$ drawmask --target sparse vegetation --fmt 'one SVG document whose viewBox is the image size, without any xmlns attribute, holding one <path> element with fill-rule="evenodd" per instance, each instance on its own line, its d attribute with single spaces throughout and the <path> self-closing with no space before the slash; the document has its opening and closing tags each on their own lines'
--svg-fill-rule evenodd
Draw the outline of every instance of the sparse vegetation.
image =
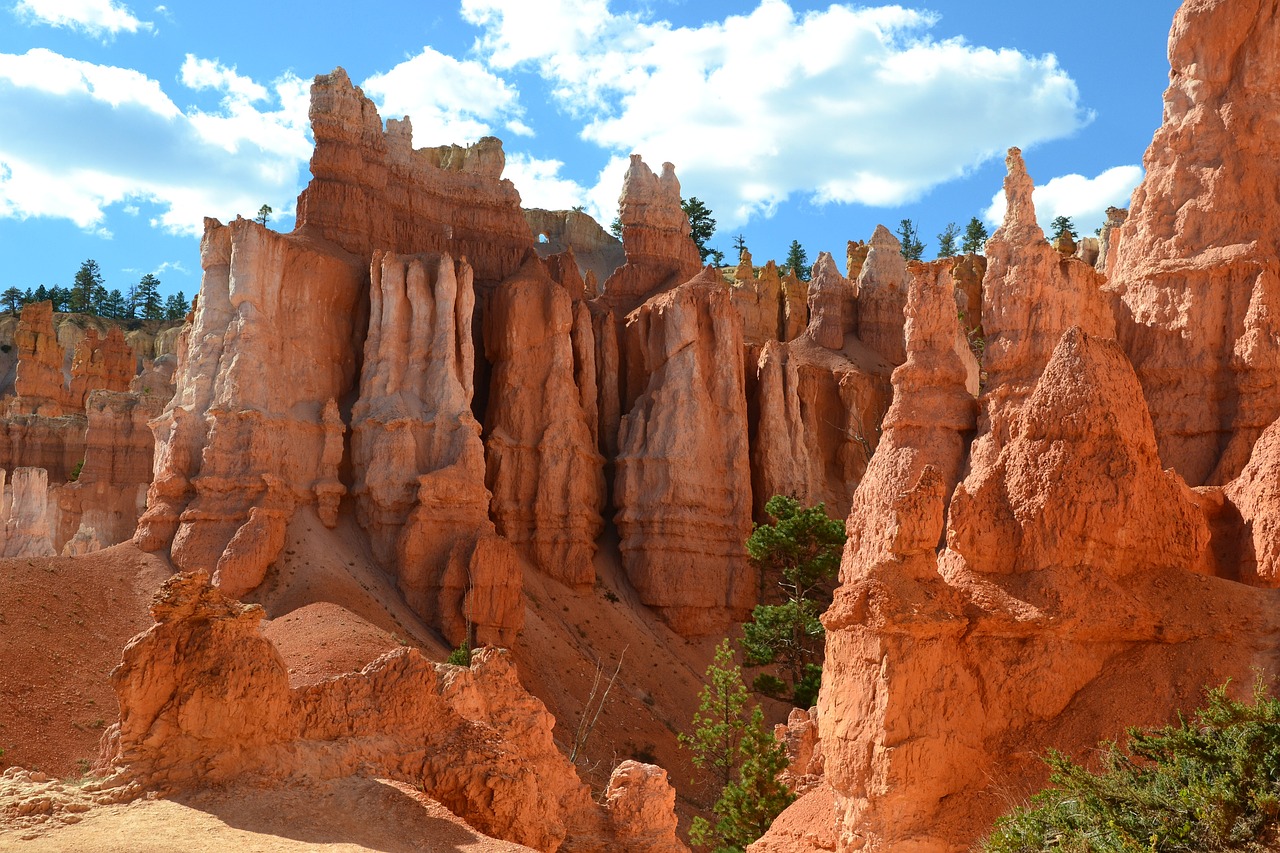
<svg viewBox="0 0 1280 853">
<path fill-rule="evenodd" d="M 1178 724 L 1156 729 L 1129 729 L 1126 747 L 1107 742 L 1101 746 L 1100 771 L 1095 773 L 1054 751 L 1045 759 L 1052 769 L 1051 787 L 1034 796 L 1029 804 L 998 820 L 995 831 L 980 845 L 983 853 L 1036 853 L 1040 851 L 1106 851 L 1110 853 L 1172 853 L 1176 851 L 1273 851 L 1280 836 L 1280 700 L 1269 696 L 1259 681 L 1250 703 L 1230 699 L 1226 685 L 1207 691 L 1206 704 L 1188 720 L 1179 714 Z"/>
<path fill-rule="evenodd" d="M 1073 240 L 1077 240 L 1079 236 L 1069 216 L 1059 215 L 1051 223 L 1050 230 L 1053 238 L 1059 237 L 1066 233 L 1070 234 Z"/>
<path fill-rule="evenodd" d="M 947 225 L 943 232 L 938 235 L 939 246 L 937 256 L 939 258 L 946 258 L 954 256 L 958 253 L 958 239 L 960 236 L 960 231 L 954 222 Z"/>
<path fill-rule="evenodd" d="M 471 660 L 471 648 L 469 642 L 465 641 L 451 652 L 446 661 L 446 663 L 458 666 L 469 667 Z"/>
<path fill-rule="evenodd" d="M 793 240 L 789 247 L 788 253 L 780 271 L 784 275 L 788 272 L 793 272 L 799 281 L 810 281 L 812 268 L 809 264 L 807 253 L 798 240 Z"/>
<path fill-rule="evenodd" d="M 710 848 L 717 853 L 742 853 L 746 846 L 763 835 L 779 813 L 794 800 L 794 796 L 776 778 L 787 762 L 785 751 L 764 723 L 763 713 L 757 705 L 747 712 L 747 692 L 742 680 L 740 667 L 734 664 L 731 646 L 726 638 L 717 648 L 715 658 L 706 673 L 707 682 L 700 694 L 700 707 L 693 720 L 693 734 L 679 734 L 680 743 L 694 752 L 694 765 L 716 771 L 721 783 L 718 797 L 711 810 L 716 818 L 715 824 L 701 817 L 695 817 L 690 828 L 690 841 L 694 846 Z"/>
<path fill-rule="evenodd" d="M 901 246 L 901 253 L 907 261 L 917 261 L 922 259 L 924 250 L 924 243 L 919 238 L 917 229 L 912 219 L 902 219 L 897 233 Z"/>
<path fill-rule="evenodd" d="M 975 216 L 969 222 L 965 230 L 961 246 L 962 252 L 969 254 L 981 253 L 989 236 L 986 228 L 979 218 Z"/>
<path fill-rule="evenodd" d="M 688 218 L 691 229 L 690 235 L 698 249 L 701 262 L 705 265 L 709 260 L 717 266 L 723 265 L 723 253 L 708 246 L 710 240 L 714 235 L 716 222 L 709 207 L 696 196 L 681 200 L 681 207 Z"/>
<path fill-rule="evenodd" d="M 823 504 L 803 508 L 797 499 L 777 494 L 766 503 L 766 510 L 776 523 L 757 526 L 745 546 L 761 572 L 762 598 L 769 582 L 775 582 L 785 598 L 781 603 L 756 605 L 750 622 L 744 625 L 742 643 L 748 665 L 763 666 L 778 664 L 790 678 L 791 699 L 796 705 L 807 708 L 814 703 L 820 683 L 824 630 L 818 618 L 826 606 L 823 586 L 835 576 L 846 537 L 843 521 L 828 518 Z M 770 695 L 784 695 L 777 685 L 781 680 L 756 679 L 754 685 Z"/>
</svg>

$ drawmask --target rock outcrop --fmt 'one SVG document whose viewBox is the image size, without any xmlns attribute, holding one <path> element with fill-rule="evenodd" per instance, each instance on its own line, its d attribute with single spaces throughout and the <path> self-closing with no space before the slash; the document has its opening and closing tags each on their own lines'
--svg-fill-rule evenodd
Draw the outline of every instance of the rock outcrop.
<svg viewBox="0 0 1280 853">
<path fill-rule="evenodd" d="M 4 472 L 0 469 L 0 488 L 3 492 L 3 499 L 0 503 L 4 522 L 3 546 L 0 552 L 6 558 L 51 556 L 56 553 L 52 542 L 48 506 L 48 478 L 43 468 L 17 468 L 10 472 L 8 484 L 4 483 Z"/>
<path fill-rule="evenodd" d="M 830 254 L 821 252 L 808 287 L 809 323 L 803 334 L 788 343 L 766 342 L 757 360 L 752 411 L 754 419 L 751 441 L 753 498 L 756 518 L 764 518 L 764 504 L 775 494 L 793 495 L 806 504 L 824 503 L 829 513 L 841 518 L 848 513 L 851 499 L 880 438 L 880 422 L 892 398 L 888 378 L 893 367 L 853 334 L 856 317 L 852 283 L 839 273 Z"/>
<path fill-rule="evenodd" d="M 92 328 L 86 330 L 85 335 L 75 350 L 71 367 L 70 404 L 73 409 L 82 409 L 90 392 L 97 389 L 119 392 L 129 391 L 130 383 L 136 373 L 136 357 L 126 342 L 122 330 L 117 326 L 113 326 L 104 339 Z"/>
<path fill-rule="evenodd" d="M 903 311 L 911 277 L 898 239 L 882 225 L 877 225 L 870 242 L 869 250 L 858 274 L 856 287 L 857 315 L 856 331 L 862 341 L 891 364 L 901 364 L 905 359 L 903 327 L 904 321 Z"/>
<path fill-rule="evenodd" d="M 649 300 L 626 318 L 626 362 L 640 371 L 634 386 L 641 391 L 620 424 L 614 500 L 624 566 L 643 603 L 656 607 L 677 631 L 687 634 L 709 634 L 743 618 L 755 603 L 756 582 L 743 545 L 751 530 L 751 492 L 741 318 L 717 270 L 710 266 L 694 280 Z"/>
<path fill-rule="evenodd" d="M 267 523 L 275 529 L 300 506 L 318 503 L 317 493 L 337 478 L 336 468 L 324 453 L 329 434 L 323 416 L 329 401 L 343 399 L 355 382 L 355 349 L 362 333 L 360 300 L 368 285 L 368 268 L 340 249 L 302 235 L 280 235 L 254 222 L 238 219 L 227 226 L 209 219 L 201 245 L 202 289 L 190 326 L 186 330 L 176 375 L 178 391 L 163 414 L 152 422 L 155 438 L 155 476 L 134 542 L 146 550 L 168 549 L 177 567 L 208 568 L 217 566 L 229 544 L 238 537 L 238 554 L 267 562 L 236 572 L 251 579 L 263 573 L 276 555 L 244 547 Z M 281 336 L 281 328 L 307 329 L 305 334 Z"/>
<path fill-rule="evenodd" d="M 34 414 L 46 416 L 58 416 L 67 413 L 72 407 L 63 372 L 64 350 L 58 342 L 53 325 L 52 302 L 30 303 L 23 308 L 20 321 L 14 334 L 14 349 L 18 360 L 15 381 L 16 398 L 10 401 L 7 410 L 9 414 Z"/>
<path fill-rule="evenodd" d="M 619 316 L 623 316 L 653 295 L 673 288 L 691 279 L 698 273 L 700 262 L 698 251 L 691 237 L 688 219 L 681 207 L 680 185 L 672 164 L 664 162 L 661 176 L 655 175 L 638 155 L 633 154 L 620 197 L 620 217 L 626 262 L 602 283 L 601 298 Z"/>
<path fill-rule="evenodd" d="M 1108 257 L 1107 271 L 1122 303 L 1122 342 L 1134 365 L 1151 410 L 1164 463 L 1177 469 L 1192 485 L 1226 483 L 1243 469 L 1255 440 L 1280 414 L 1280 208 L 1274 192 L 1280 177 L 1280 142 L 1274 132 L 1280 73 L 1274 47 L 1280 37 L 1280 21 L 1273 0 L 1185 2 L 1175 17 L 1169 41 L 1170 83 L 1164 98 L 1164 119 L 1144 157 L 1145 179 L 1135 191 L 1114 264 Z"/>
<path fill-rule="evenodd" d="M 492 367 L 488 408 L 485 418 L 486 481 L 493 494 L 492 510 L 499 533 L 527 551 L 535 564 L 544 572 L 573 586 L 589 586 L 595 582 L 595 541 L 604 523 L 600 514 L 604 499 L 603 459 L 597 449 L 595 343 L 590 319 L 584 307 L 581 321 L 568 291 L 549 277 L 542 263 L 531 254 L 519 272 L 504 281 L 492 294 L 485 317 L 485 349 Z"/>
<path fill-rule="evenodd" d="M 122 718 L 103 738 L 110 769 L 153 790 L 171 790 L 248 779 L 263 783 L 331 779 L 367 771 L 411 783 L 485 833 L 547 851 L 600 851 L 615 849 L 677 853 L 686 849 L 675 840 L 674 794 L 661 770 L 629 762 L 612 779 L 604 808 L 598 807 L 552 740 L 553 719 L 540 701 L 522 690 L 507 652 L 489 648 L 475 653 L 470 668 L 430 663 L 415 650 L 391 651 L 359 672 L 291 690 L 281 655 L 259 630 L 263 609 L 230 600 L 199 574 L 179 574 L 165 583 L 151 607 L 157 624 L 131 641 L 112 676 Z"/>
<path fill-rule="evenodd" d="M 571 251 L 583 280 L 592 275 L 597 283 L 605 281 L 614 271 L 625 263 L 626 257 L 621 241 L 603 228 L 589 215 L 579 210 L 551 211 L 536 209 L 524 209 L 523 214 L 534 237 L 534 245 L 539 255 L 544 258 L 567 251 Z M 596 296 L 596 292 L 587 292 L 587 299 Z"/>
<path fill-rule="evenodd" d="M 298 199 L 296 233 L 328 240 L 366 262 L 377 250 L 399 253 L 441 253 L 467 259 L 480 286 L 489 287 L 516 270 L 535 242 L 521 211 L 519 195 L 510 181 L 500 178 L 506 160 L 499 140 L 488 136 L 465 148 L 454 145 L 413 149 L 410 119 L 387 121 L 385 133 L 374 104 L 353 85 L 343 68 L 314 79 L 310 115 L 316 146 L 311 162 L 312 180 Z"/>
<path fill-rule="evenodd" d="M 470 410 L 474 389 L 474 352 L 470 328 L 475 300 L 472 268 L 448 255 L 402 255 L 383 253 L 375 255 L 371 273 L 370 317 L 357 401 L 352 410 L 351 456 L 357 479 L 352 491 L 361 525 L 368 533 L 377 559 L 395 574 L 408 603 L 431 623 L 438 622 L 441 578 L 454 546 L 494 532 L 489 516 L 490 494 L 485 485 L 485 463 L 479 424 Z"/>
<path fill-rule="evenodd" d="M 829 636 L 818 720 L 827 779 L 835 796 L 837 849 L 959 850 L 986 831 L 1003 804 L 990 790 L 1028 790 L 1043 782 L 1044 769 L 1033 757 L 1051 746 L 1078 755 L 1127 725 L 1164 723 L 1173 708 L 1193 706 L 1203 686 L 1246 675 L 1276 624 L 1270 595 L 1211 575 L 1232 546 L 1228 511 L 1211 527 L 1208 508 L 1224 496 L 1193 493 L 1175 472 L 1163 470 L 1141 386 L 1119 343 L 1094 270 L 1075 258 L 1056 257 L 1034 220 L 1029 182 L 1016 151 L 1010 155 L 1006 222 L 988 245 L 989 268 L 983 285 L 987 386 L 978 420 L 955 342 L 959 329 L 948 277 L 917 276 L 907 304 L 907 361 L 894 372 L 894 401 L 884 421 L 884 436 L 853 501 L 839 590 L 824 620 Z M 1266 504 L 1262 491 L 1244 483 L 1228 492 L 1245 507 Z"/>
</svg>

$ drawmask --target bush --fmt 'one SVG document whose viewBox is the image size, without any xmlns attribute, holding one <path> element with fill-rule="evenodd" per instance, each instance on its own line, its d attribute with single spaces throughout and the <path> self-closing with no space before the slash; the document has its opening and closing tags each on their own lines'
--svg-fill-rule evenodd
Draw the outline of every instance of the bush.
<svg viewBox="0 0 1280 853">
<path fill-rule="evenodd" d="M 1127 747 L 1122 750 L 1114 743 L 1102 744 L 1101 772 L 1094 773 L 1053 751 L 1045 759 L 1052 769 L 1051 787 L 1034 796 L 1030 804 L 998 820 L 993 834 L 980 847 L 987 853 L 1033 853 L 1037 851 L 1106 851 L 1110 853 L 1164 853 L 1168 851 L 1274 851 L 1280 825 L 1280 700 L 1268 698 L 1259 683 L 1251 704 L 1230 700 L 1224 686 L 1207 691 L 1207 704 L 1188 721 L 1179 714 L 1178 724 L 1156 729 L 1130 729 Z"/>
<path fill-rule="evenodd" d="M 468 642 L 464 641 L 460 646 L 453 650 L 447 658 L 446 663 L 458 666 L 469 667 L 471 660 L 471 649 Z"/>
</svg>

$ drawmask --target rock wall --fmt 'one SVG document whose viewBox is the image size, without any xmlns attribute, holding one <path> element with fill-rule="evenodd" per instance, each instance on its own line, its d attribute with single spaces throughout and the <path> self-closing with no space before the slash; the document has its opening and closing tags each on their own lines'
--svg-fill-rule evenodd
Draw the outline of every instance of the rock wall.
<svg viewBox="0 0 1280 853">
<path fill-rule="evenodd" d="M 1280 414 L 1280 326 L 1280 206 L 1275 195 L 1280 176 L 1274 120 L 1280 96 L 1280 65 L 1273 49 L 1280 38 L 1280 20 L 1274 0 L 1185 2 L 1175 17 L 1169 41 L 1170 83 L 1164 97 L 1164 119 L 1144 157 L 1145 179 L 1136 190 L 1114 263 L 1106 266 L 1120 300 L 1122 342 L 1135 367 L 1153 416 L 1163 463 L 1175 467 L 1191 484 L 1224 484 L 1241 471 L 1257 438 Z"/>
<path fill-rule="evenodd" d="M 849 512 L 851 498 L 880 439 L 880 423 L 892 397 L 888 379 L 893 367 L 852 333 L 857 318 L 852 282 L 840 275 L 830 254 L 821 252 L 807 289 L 809 322 L 803 334 L 788 343 L 765 342 L 755 365 L 751 444 L 754 514 L 764 519 L 764 505 L 774 494 L 788 494 L 807 504 L 823 502 L 830 513 L 842 517 Z"/>
<path fill-rule="evenodd" d="M 20 321 L 14 333 L 14 350 L 18 360 L 14 386 L 17 397 L 9 401 L 7 414 L 34 414 L 53 417 L 62 415 L 73 408 L 63 372 L 64 352 L 58 341 L 53 325 L 52 302 L 30 303 L 23 308 Z"/>
<path fill-rule="evenodd" d="M 296 233 L 332 242 L 367 262 L 376 250 L 403 253 L 445 253 L 467 259 L 480 286 L 489 287 L 516 270 L 535 241 L 520 209 L 520 196 L 511 182 L 500 178 L 505 162 L 501 141 L 489 136 L 466 148 L 453 145 L 413 149 L 410 119 L 386 121 L 386 132 L 373 104 L 340 67 L 329 74 L 317 76 L 312 88 L 310 115 L 316 146 L 311 162 L 312 180 L 298 198 Z"/>
<path fill-rule="evenodd" d="M 83 464 L 74 481 L 52 486 L 49 500 L 53 506 L 53 544 L 61 552 L 86 553 L 131 539 L 139 519 L 146 507 L 146 496 L 152 477 L 154 439 L 148 423 L 163 411 L 166 400 L 160 396 L 101 390 L 91 392 L 86 403 L 87 425 L 84 430 Z M 68 552 L 67 542 L 76 539 Z"/>
<path fill-rule="evenodd" d="M 601 227 L 590 215 L 578 210 L 552 211 L 537 209 L 526 209 L 522 212 L 534 238 L 534 245 L 541 258 L 567 251 L 572 251 L 580 274 L 584 280 L 590 275 L 598 283 L 606 281 L 613 272 L 625 263 L 626 257 L 621 240 Z M 596 292 L 588 292 L 587 299 L 596 296 Z"/>
<path fill-rule="evenodd" d="M 362 298 L 368 287 L 367 267 L 341 250 L 302 235 L 282 235 L 239 218 L 228 226 L 208 219 L 201 247 L 203 275 L 200 298 L 184 337 L 175 376 L 178 392 L 152 425 L 156 441 L 154 477 L 134 541 L 145 550 L 168 550 L 177 567 L 216 567 L 234 538 L 277 541 L 296 507 L 316 502 L 338 473 L 324 451 L 329 435 L 323 416 L 329 401 L 345 399 L 355 380 L 355 353 L 363 331 Z M 259 551 L 247 566 L 241 556 L 227 555 L 241 591 L 260 580 L 275 555 Z M 298 335 L 280 335 L 280 329 L 306 330 Z"/>
<path fill-rule="evenodd" d="M 901 364 L 905 359 L 903 327 L 904 321 L 903 311 L 911 276 L 898 239 L 882 225 L 878 225 L 871 239 L 868 252 L 858 274 L 856 287 L 857 313 L 856 331 L 862 341 L 892 365 Z"/>
<path fill-rule="evenodd" d="M 104 339 L 92 328 L 86 330 L 85 336 L 75 350 L 71 367 L 70 404 L 75 409 L 83 408 L 90 391 L 98 389 L 120 392 L 128 391 L 130 384 L 136 373 L 136 357 L 126 342 L 123 332 L 118 326 L 113 326 Z"/>
<path fill-rule="evenodd" d="M 356 479 L 352 492 L 361 526 L 368 533 L 377 559 L 395 574 L 408 603 L 430 622 L 437 622 L 442 575 L 454 546 L 493 533 L 480 427 L 471 410 L 475 357 L 470 330 L 474 305 L 473 274 L 469 265 L 448 255 L 402 255 L 380 252 L 373 261 L 369 327 L 357 399 L 352 411 L 351 456 Z"/>
<path fill-rule="evenodd" d="M 675 838 L 674 794 L 660 769 L 629 762 L 617 768 L 603 807 L 598 807 L 552 740 L 553 719 L 540 701 L 523 691 L 507 652 L 489 648 L 475 654 L 470 668 L 429 663 L 414 649 L 388 653 L 360 672 L 291 690 L 284 660 L 258 629 L 263 610 L 228 599 L 201 574 L 179 574 L 165 583 L 151 607 L 157 624 L 131 641 L 112 677 L 122 718 L 103 738 L 109 768 L 152 789 L 171 790 L 250 779 L 260 783 L 329 779 L 371 772 L 414 784 L 486 834 L 547 851 L 603 851 L 613 849 L 675 853 L 687 850 Z"/>
<path fill-rule="evenodd" d="M 492 510 L 499 533 L 526 550 L 541 571 L 576 587 L 594 584 L 595 541 L 604 524 L 600 514 L 604 499 L 603 459 L 597 449 L 595 396 L 596 390 L 594 333 L 588 315 L 579 322 L 569 291 L 551 279 L 543 265 L 532 254 L 518 273 L 503 281 L 491 296 L 485 318 L 485 347 L 492 369 L 488 407 L 485 418 L 486 481 L 493 494 Z"/>
<path fill-rule="evenodd" d="M 626 362 L 642 372 L 635 384 L 643 389 L 621 421 L 614 493 L 621 550 L 627 574 L 645 604 L 656 607 L 676 630 L 689 635 L 722 631 L 733 621 L 741 621 L 755 603 L 756 579 L 743 545 L 751 530 L 752 507 L 741 319 L 717 270 L 709 267 L 694 280 L 650 300 L 628 316 L 625 332 Z"/>
</svg>

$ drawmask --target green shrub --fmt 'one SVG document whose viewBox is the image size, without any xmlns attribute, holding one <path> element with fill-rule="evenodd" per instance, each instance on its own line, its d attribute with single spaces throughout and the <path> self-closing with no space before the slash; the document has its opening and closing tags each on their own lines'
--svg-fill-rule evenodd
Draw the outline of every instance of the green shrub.
<svg viewBox="0 0 1280 853">
<path fill-rule="evenodd" d="M 472 649 L 465 640 L 462 644 L 451 652 L 446 661 L 448 664 L 466 667 L 470 667 Z"/>
<path fill-rule="evenodd" d="M 1052 767 L 1051 787 L 1034 796 L 1029 804 L 998 820 L 994 833 L 981 844 L 984 853 L 1034 853 L 1038 851 L 1101 851 L 1108 853 L 1160 853 L 1175 851 L 1275 851 L 1280 829 L 1280 700 L 1266 696 L 1261 683 L 1255 689 L 1252 703 L 1237 702 L 1227 697 L 1226 685 L 1207 691 L 1207 704 L 1188 721 L 1180 713 L 1178 724 L 1156 729 L 1130 729 L 1128 744 L 1123 750 L 1114 743 L 1102 744 L 1101 772 L 1093 773 L 1059 753 L 1051 751 L 1045 761 Z"/>
</svg>

